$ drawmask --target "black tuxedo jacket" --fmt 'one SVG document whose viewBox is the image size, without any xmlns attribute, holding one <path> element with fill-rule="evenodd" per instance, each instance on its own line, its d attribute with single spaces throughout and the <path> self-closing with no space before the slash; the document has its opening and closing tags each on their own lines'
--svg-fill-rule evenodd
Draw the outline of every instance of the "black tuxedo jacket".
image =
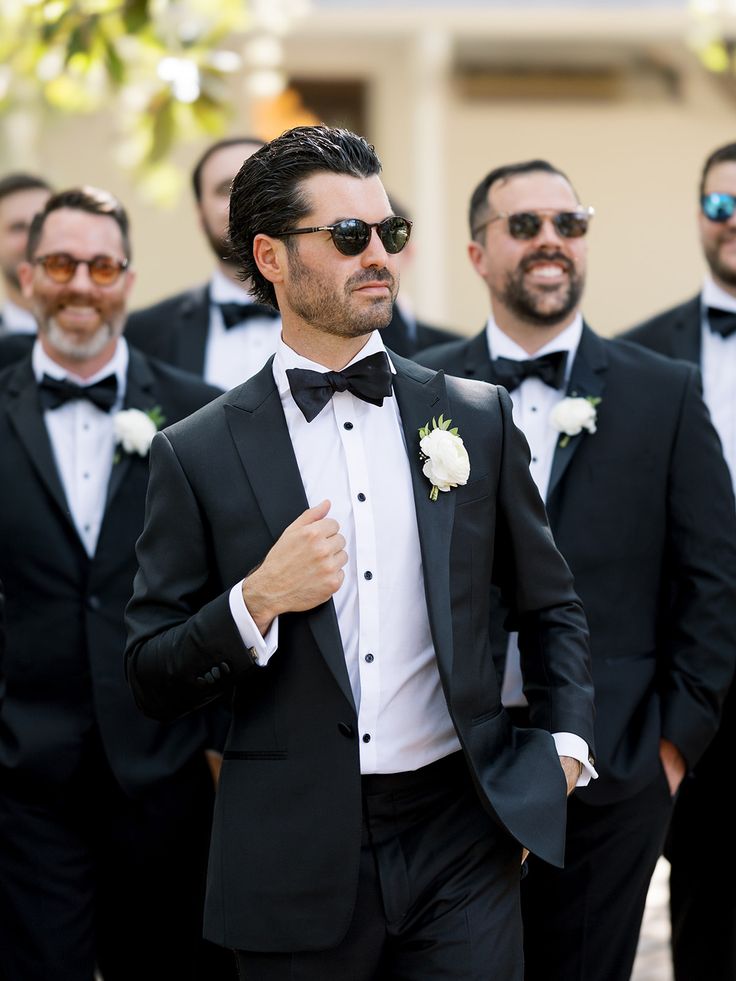
<svg viewBox="0 0 736 981">
<path fill-rule="evenodd" d="M 0 712 L 0 785 L 16 782 L 48 794 L 69 781 L 78 767 L 87 735 L 97 726 L 108 762 L 121 786 L 131 794 L 173 773 L 208 743 L 208 717 L 191 717 L 166 727 L 140 716 L 124 677 L 124 608 L 131 594 L 136 565 L 134 544 L 142 528 L 148 473 L 148 458 L 124 454 L 113 466 L 108 485 L 106 509 L 94 558 L 88 557 L 71 518 L 44 421 L 29 357 L 0 373 L 0 576 L 6 592 L 7 645 L 4 668 L 8 688 Z M 131 349 L 125 407 L 147 410 L 158 406 L 169 423 L 179 420 L 217 395 L 219 391 L 167 365 L 157 364 Z"/>
<path fill-rule="evenodd" d="M 204 372 L 206 347 L 210 318 L 209 285 L 205 285 L 165 299 L 151 306 L 131 313 L 126 324 L 126 338 L 139 349 L 162 360 L 202 376 Z M 402 356 L 413 357 L 419 350 L 453 339 L 456 335 L 448 331 L 417 321 L 415 336 L 410 336 L 408 326 L 396 306 L 391 322 L 381 333 L 385 345 Z"/>
<path fill-rule="evenodd" d="M 699 372 L 691 366 L 671 361 L 624 342 L 601 339 L 585 326 L 573 366 L 567 394 L 600 398 L 596 434 L 583 432 L 555 450 L 546 504 L 555 542 L 569 564 L 589 621 L 596 702 L 596 766 L 600 778 L 575 794 L 590 803 L 605 803 L 631 796 L 656 777 L 659 771 L 658 743 L 661 736 L 674 742 L 692 767 L 716 732 L 721 703 L 733 672 L 736 635 L 736 525 L 730 477 L 700 391 Z M 432 349 L 422 359 L 453 374 L 493 381 L 485 331 L 471 340 Z M 499 658 L 505 654 L 505 638 L 496 634 Z"/>
<path fill-rule="evenodd" d="M 224 693 L 231 693 L 233 720 L 226 746 L 216 805 L 206 915 L 206 936 L 226 947 L 262 950 L 322 949 L 337 944 L 347 929 L 355 901 L 361 833 L 361 792 L 356 712 L 332 600 L 306 613 L 279 617 L 279 649 L 265 669 L 252 665 L 229 611 L 228 590 L 262 559 L 282 532 L 308 505 L 269 361 L 255 377 L 154 439 L 146 527 L 138 545 L 140 568 L 129 608 L 128 675 L 140 707 L 155 718 L 176 718 Z M 442 376 L 392 354 L 397 371 L 394 383 L 409 453 L 425 579 L 429 620 L 447 704 L 483 804 L 518 840 L 553 863 L 562 864 L 567 790 L 550 731 L 568 730 L 592 741 L 592 693 L 588 672 L 585 622 L 566 564 L 552 544 L 541 501 L 529 476 L 527 445 L 511 421 L 511 402 L 502 390 Z M 520 630 L 538 729 L 514 730 L 501 706 L 499 684 L 488 641 L 491 580 L 503 590 Z M 442 413 L 460 428 L 471 462 L 470 483 L 431 501 L 418 453 L 418 429 Z"/>
<path fill-rule="evenodd" d="M 701 359 L 702 322 L 702 302 L 700 293 L 689 300 L 657 315 L 642 323 L 621 335 L 621 339 L 630 341 L 671 358 L 689 361 L 699 366 Z"/>
</svg>

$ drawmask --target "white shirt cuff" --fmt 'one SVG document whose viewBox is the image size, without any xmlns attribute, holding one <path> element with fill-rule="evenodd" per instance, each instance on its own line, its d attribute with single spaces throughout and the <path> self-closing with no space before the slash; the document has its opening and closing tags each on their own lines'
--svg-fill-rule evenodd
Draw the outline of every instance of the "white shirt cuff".
<svg viewBox="0 0 736 981">
<path fill-rule="evenodd" d="M 229 594 L 229 605 L 232 616 L 241 638 L 246 648 L 251 649 L 255 652 L 255 663 L 261 667 L 265 667 L 278 646 L 278 618 L 274 619 L 264 638 L 254 622 L 246 606 L 242 593 L 242 580 L 233 586 Z"/>
<path fill-rule="evenodd" d="M 553 733 L 553 737 L 557 751 L 558 756 L 566 756 L 576 759 L 581 763 L 583 768 L 575 787 L 583 787 L 588 785 L 591 779 L 597 779 L 598 775 L 589 759 L 590 754 L 588 744 L 580 737 L 572 733 L 562 732 L 560 733 Z"/>
</svg>

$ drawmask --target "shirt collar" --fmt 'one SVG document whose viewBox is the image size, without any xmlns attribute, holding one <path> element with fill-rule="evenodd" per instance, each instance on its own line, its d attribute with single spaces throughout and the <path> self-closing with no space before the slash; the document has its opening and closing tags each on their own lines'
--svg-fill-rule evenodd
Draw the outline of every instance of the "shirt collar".
<svg viewBox="0 0 736 981">
<path fill-rule="evenodd" d="M 216 269 L 211 277 L 209 288 L 210 301 L 216 304 L 233 302 L 246 303 L 251 303 L 255 302 L 253 297 L 243 285 L 237 284 L 227 277 L 220 269 Z"/>
<path fill-rule="evenodd" d="M 117 342 L 112 358 L 96 373 L 88 378 L 83 378 L 67 370 L 51 358 L 42 347 L 40 340 L 35 341 L 32 352 L 32 367 L 36 381 L 40 383 L 45 373 L 56 379 L 62 379 L 66 378 L 82 386 L 91 385 L 111 374 L 115 374 L 118 386 L 118 395 L 117 406 L 122 405 L 125 396 L 129 355 L 128 345 L 124 338 L 120 337 Z"/>
<path fill-rule="evenodd" d="M 3 327 L 9 332 L 35 334 L 37 330 L 37 323 L 32 313 L 9 300 L 5 300 L 1 310 Z"/>
<path fill-rule="evenodd" d="M 486 327 L 486 332 L 489 354 L 492 359 L 496 357 L 504 357 L 513 360 L 525 360 L 538 357 L 554 351 L 566 351 L 568 355 L 566 365 L 565 380 L 569 378 L 582 334 L 583 324 L 582 314 L 578 313 L 568 327 L 538 350 L 532 356 L 520 346 L 507 334 L 500 329 L 491 314 Z"/>
<path fill-rule="evenodd" d="M 290 391 L 289 383 L 286 373 L 287 369 L 301 368 L 324 373 L 331 370 L 325 366 L 310 360 L 298 354 L 285 343 L 281 335 L 278 341 L 272 368 L 275 382 L 281 396 Z M 348 364 L 352 364 L 372 354 L 386 350 L 378 331 L 374 330 L 369 336 L 365 345 Z M 392 372 L 395 373 L 395 369 L 389 357 L 389 362 Z"/>
<path fill-rule="evenodd" d="M 702 291 L 702 302 L 704 310 L 710 307 L 729 311 L 730 312 L 736 312 L 736 297 L 724 290 L 723 288 L 716 284 L 712 277 L 708 276 L 704 283 Z"/>
</svg>

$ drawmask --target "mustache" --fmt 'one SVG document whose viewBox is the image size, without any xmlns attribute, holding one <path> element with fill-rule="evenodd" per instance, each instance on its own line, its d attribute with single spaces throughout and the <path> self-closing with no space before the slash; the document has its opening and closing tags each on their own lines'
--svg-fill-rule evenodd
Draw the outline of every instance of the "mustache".
<svg viewBox="0 0 736 981">
<path fill-rule="evenodd" d="M 364 273 L 360 273 L 350 278 L 346 284 L 348 288 L 359 287 L 367 283 L 373 283 L 377 282 L 384 283 L 390 287 L 393 292 L 395 284 L 395 278 L 387 268 L 372 270 L 368 270 Z"/>
<path fill-rule="evenodd" d="M 520 263 L 520 269 L 525 273 L 534 264 L 538 262 L 553 261 L 562 265 L 567 272 L 572 273 L 574 270 L 574 264 L 569 258 L 561 252 L 557 251 L 553 252 L 539 250 L 525 257 Z"/>
</svg>

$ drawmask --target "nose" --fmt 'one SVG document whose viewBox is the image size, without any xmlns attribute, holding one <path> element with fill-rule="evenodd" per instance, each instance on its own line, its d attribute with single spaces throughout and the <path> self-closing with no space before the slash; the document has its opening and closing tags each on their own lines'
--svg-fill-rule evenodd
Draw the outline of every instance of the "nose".
<svg viewBox="0 0 736 981">
<path fill-rule="evenodd" d="M 371 236 L 366 248 L 361 254 L 361 264 L 365 267 L 373 267 L 377 266 L 384 267 L 389 263 L 389 256 L 379 236 L 377 228 L 371 228 Z"/>
<path fill-rule="evenodd" d="M 89 265 L 85 262 L 81 261 L 77 265 L 71 278 L 66 285 L 74 289 L 83 290 L 87 291 L 97 289 L 90 275 Z"/>
<path fill-rule="evenodd" d="M 542 222 L 541 227 L 535 239 L 537 241 L 543 244 L 549 244 L 558 247 L 560 243 L 565 241 L 563 236 L 561 236 L 553 222 L 553 216 L 548 214 L 546 215 L 541 215 Z"/>
</svg>

